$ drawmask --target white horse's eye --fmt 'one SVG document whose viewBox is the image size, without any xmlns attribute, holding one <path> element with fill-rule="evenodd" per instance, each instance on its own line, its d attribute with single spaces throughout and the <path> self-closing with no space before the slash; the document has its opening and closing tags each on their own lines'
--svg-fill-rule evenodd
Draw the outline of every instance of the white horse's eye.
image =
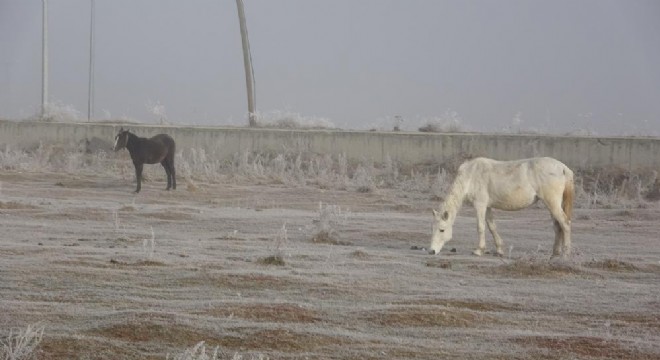
<svg viewBox="0 0 660 360">
<path fill-rule="evenodd" d="M 438 230 L 441 232 L 442 232 L 446 231 L 443 229 Z"/>
</svg>

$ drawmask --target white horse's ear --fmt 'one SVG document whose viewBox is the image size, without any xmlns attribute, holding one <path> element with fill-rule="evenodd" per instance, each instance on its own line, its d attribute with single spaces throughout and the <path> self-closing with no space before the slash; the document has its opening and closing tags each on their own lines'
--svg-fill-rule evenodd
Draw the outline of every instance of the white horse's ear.
<svg viewBox="0 0 660 360">
<path fill-rule="evenodd" d="M 432 209 L 433 216 L 436 217 L 438 216 L 438 212 L 434 209 Z"/>
<path fill-rule="evenodd" d="M 447 211 L 445 211 L 442 216 L 443 221 L 444 220 L 448 220 L 449 215 Z"/>
</svg>

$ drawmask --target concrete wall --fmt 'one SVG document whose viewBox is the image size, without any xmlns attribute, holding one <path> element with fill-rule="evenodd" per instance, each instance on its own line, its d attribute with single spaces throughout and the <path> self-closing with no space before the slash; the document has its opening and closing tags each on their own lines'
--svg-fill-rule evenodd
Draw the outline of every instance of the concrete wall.
<svg viewBox="0 0 660 360">
<path fill-rule="evenodd" d="M 631 170 L 641 168 L 660 169 L 660 138 L 592 137 L 573 137 L 538 135 L 449 134 L 370 132 L 318 130 L 284 130 L 240 128 L 160 126 L 144 125 L 128 125 L 133 132 L 144 137 L 164 132 L 173 136 L 177 143 L 178 151 L 185 151 L 191 148 L 202 148 L 214 156 L 227 157 L 246 151 L 271 152 L 279 153 L 305 151 L 327 154 L 346 154 L 349 159 L 359 160 L 365 158 L 380 162 L 387 158 L 408 163 L 437 162 L 464 155 L 483 156 L 504 160 L 538 156 L 551 156 L 563 161 L 570 167 L 583 168 L 617 165 Z M 57 123 L 0 121 L 0 146 L 23 147 L 32 147 L 40 142 L 69 144 L 95 139 L 102 139 L 111 144 L 120 127 L 127 125 L 92 123 Z"/>
</svg>

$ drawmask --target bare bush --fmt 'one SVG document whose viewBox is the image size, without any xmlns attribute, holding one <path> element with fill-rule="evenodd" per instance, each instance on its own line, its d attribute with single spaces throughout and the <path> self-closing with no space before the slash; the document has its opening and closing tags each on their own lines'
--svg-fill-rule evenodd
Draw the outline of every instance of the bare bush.
<svg viewBox="0 0 660 360">
<path fill-rule="evenodd" d="M 272 111 L 270 112 L 257 112 L 256 115 L 257 127 L 268 128 L 291 129 L 332 129 L 337 128 L 330 119 L 314 116 L 305 116 L 295 112 L 287 111 Z"/>
<path fill-rule="evenodd" d="M 142 247 L 142 251 L 145 258 L 145 260 L 150 261 L 152 260 L 155 249 L 155 235 L 154 231 L 153 226 L 150 227 L 151 233 L 150 237 L 143 239 Z"/>
<path fill-rule="evenodd" d="M 442 115 L 437 117 L 427 118 L 423 119 L 425 124 L 418 129 L 421 132 L 448 133 L 453 133 L 464 132 L 461 118 L 457 112 L 448 110 Z"/>
<path fill-rule="evenodd" d="M 183 353 L 170 357 L 168 353 L 166 360 L 219 360 L 223 359 L 232 360 L 267 360 L 270 358 L 262 354 L 246 355 L 235 353 L 232 355 L 223 354 L 218 347 L 211 349 L 207 349 L 204 341 L 201 341 L 194 346 L 185 350 Z"/>
<path fill-rule="evenodd" d="M 0 358 L 7 360 L 22 360 L 35 359 L 36 357 L 35 351 L 43 339 L 44 326 L 29 325 L 23 330 L 17 330 L 12 329 L 7 337 L 0 342 L 2 346 L 0 353 Z"/>
<path fill-rule="evenodd" d="M 167 355 L 166 359 L 179 360 L 219 360 L 218 353 L 219 348 L 217 347 L 208 351 L 213 351 L 209 354 L 207 354 L 207 349 L 204 341 L 201 341 L 194 346 L 186 350 L 182 353 L 178 355 L 171 357 Z"/>
<path fill-rule="evenodd" d="M 340 206 L 336 205 L 324 204 L 319 201 L 318 218 L 313 221 L 316 225 L 316 231 L 312 238 L 312 242 L 339 245 L 343 245 L 348 244 L 340 241 L 340 237 L 336 228 L 341 225 L 345 224 L 350 215 L 350 210 L 343 210 Z"/>
<path fill-rule="evenodd" d="M 43 113 L 40 112 L 32 116 L 29 120 L 36 120 L 50 122 L 73 122 L 80 121 L 82 118 L 80 111 L 77 110 L 74 105 L 70 104 L 65 104 L 60 101 L 51 101 L 46 104 Z"/>
<path fill-rule="evenodd" d="M 158 101 L 158 100 L 155 102 L 149 101 L 145 104 L 147 111 L 159 119 L 159 123 L 162 124 L 169 124 L 167 117 L 165 106 Z"/>
<path fill-rule="evenodd" d="M 353 178 L 354 184 L 355 182 L 356 191 L 364 193 L 368 192 L 372 192 L 376 189 L 376 185 L 373 178 L 372 172 L 370 167 L 358 166 L 354 174 Z"/>
<path fill-rule="evenodd" d="M 431 187 L 431 191 L 435 198 L 439 199 L 443 199 L 450 190 L 453 181 L 449 173 L 442 167 L 438 172 L 434 181 Z"/>
<path fill-rule="evenodd" d="M 474 156 L 470 154 L 462 154 L 441 162 L 430 162 L 418 164 L 406 164 L 392 160 L 388 155 L 381 164 L 364 159 L 359 162 L 349 160 L 345 154 L 319 154 L 288 151 L 281 153 L 267 153 L 241 152 L 227 158 L 200 148 L 191 148 L 178 152 L 176 161 L 179 177 L 183 177 L 189 191 L 198 190 L 198 182 L 220 183 L 225 182 L 261 184 L 281 184 L 294 187 L 313 186 L 323 189 L 350 190 L 367 193 L 374 192 L 381 188 L 394 189 L 417 194 L 430 194 L 433 199 L 442 199 L 450 187 L 455 171 L 461 163 Z M 87 141 L 78 144 L 58 145 L 40 143 L 26 149 L 17 149 L 7 146 L 0 151 L 0 169 L 10 171 L 45 172 L 61 172 L 79 175 L 100 175 L 134 182 L 134 170 L 126 153 L 117 153 L 100 150 L 93 152 L 87 151 Z M 656 170 L 629 171 L 618 167 L 607 167 L 595 169 L 576 169 L 576 207 L 588 208 L 635 207 L 647 206 L 648 202 L 660 201 L 660 179 Z M 163 169 L 159 166 L 149 166 L 144 168 L 144 178 L 149 179 L 161 179 Z"/>
<path fill-rule="evenodd" d="M 645 201 L 655 201 L 656 198 L 660 199 L 655 193 L 660 194 L 660 183 L 658 180 L 658 175 L 656 170 L 631 172 L 618 167 L 608 167 L 599 169 L 579 170 L 576 173 L 576 185 L 577 205 L 585 208 L 604 207 L 618 207 L 622 205 L 628 207 L 638 207 L 644 204 Z"/>
<path fill-rule="evenodd" d="M 114 173 L 120 165 L 115 161 L 117 156 L 110 156 L 104 151 L 100 151 L 93 153 L 86 152 L 85 141 L 77 144 L 48 144 L 40 143 L 25 149 L 16 149 L 6 146 L 4 150 L 0 151 L 0 169 L 16 171 L 37 172 L 45 171 L 84 174 Z"/>
<path fill-rule="evenodd" d="M 284 253 L 284 249 L 288 242 L 288 232 L 286 227 L 286 223 L 284 223 L 274 238 L 273 242 L 274 244 L 274 248 L 273 250 L 274 254 L 260 259 L 258 261 L 260 264 L 267 265 L 285 266 Z"/>
</svg>

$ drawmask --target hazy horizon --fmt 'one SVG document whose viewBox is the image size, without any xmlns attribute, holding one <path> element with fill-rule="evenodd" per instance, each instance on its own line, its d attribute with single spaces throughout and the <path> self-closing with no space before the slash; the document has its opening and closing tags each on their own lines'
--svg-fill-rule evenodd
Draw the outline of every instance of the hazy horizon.
<svg viewBox="0 0 660 360">
<path fill-rule="evenodd" d="M 530 1 L 526 0 L 487 1 L 389 0 L 244 0 L 256 82 L 257 109 L 271 119 L 286 114 L 310 121 L 329 123 L 344 129 L 391 129 L 397 115 L 404 119 L 402 130 L 416 130 L 428 121 L 455 122 L 462 130 L 482 132 L 525 132 L 660 136 L 660 2 L 649 0 Z M 96 0 L 95 43 L 95 88 L 93 120 L 129 118 L 144 123 L 157 123 L 162 113 L 170 123 L 204 125 L 247 125 L 247 105 L 240 35 L 235 1 Z M 0 118 L 21 119 L 36 115 L 41 105 L 41 0 L 0 0 Z M 49 101 L 87 118 L 90 0 L 49 0 L 48 4 L 50 76 Z"/>
</svg>

